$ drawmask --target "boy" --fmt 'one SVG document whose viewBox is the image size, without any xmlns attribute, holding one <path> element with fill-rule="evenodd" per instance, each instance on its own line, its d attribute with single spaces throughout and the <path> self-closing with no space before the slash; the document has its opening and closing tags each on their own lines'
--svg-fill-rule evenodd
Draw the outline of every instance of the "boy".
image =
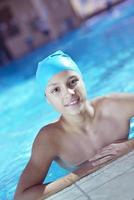
<svg viewBox="0 0 134 200">
<path fill-rule="evenodd" d="M 66 54 L 61 51 L 57 51 L 39 63 L 36 75 L 37 80 L 40 86 L 42 94 L 47 101 L 52 104 L 57 111 L 61 113 L 60 118 L 55 122 L 48 124 L 40 130 L 33 144 L 31 157 L 21 176 L 15 195 L 15 200 L 34 200 L 41 199 L 50 195 L 66 187 L 92 171 L 126 153 L 134 149 L 134 140 L 128 140 L 129 122 L 130 118 L 134 115 L 134 94 L 113 94 L 95 99 L 91 101 L 88 100 L 86 91 L 82 76 L 76 63 Z M 47 185 L 43 184 L 44 179 L 53 160 L 57 162 L 62 166 L 71 170 L 72 172 L 68 175 L 54 182 Z"/>
</svg>

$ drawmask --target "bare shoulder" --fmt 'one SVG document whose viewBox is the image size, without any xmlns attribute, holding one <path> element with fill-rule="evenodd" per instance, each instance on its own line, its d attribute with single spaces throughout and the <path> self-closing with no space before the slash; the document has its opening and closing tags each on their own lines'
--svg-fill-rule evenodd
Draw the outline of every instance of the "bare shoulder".
<svg viewBox="0 0 134 200">
<path fill-rule="evenodd" d="M 123 108 L 125 112 L 126 110 L 126 113 L 130 113 L 131 112 L 129 111 L 134 109 L 134 93 L 111 93 L 105 96 L 99 97 L 92 101 L 92 103 L 96 110 L 100 110 L 104 112 L 104 111 L 108 112 L 112 112 L 111 113 L 116 111 L 116 112 L 120 111 L 121 112 Z M 133 114 L 134 110 L 131 114 L 132 116 Z"/>
<path fill-rule="evenodd" d="M 119 97 L 117 97 L 116 96 L 116 94 L 111 94 L 109 95 L 98 97 L 95 99 L 93 99 L 93 101 L 91 103 L 93 106 L 96 112 L 97 113 L 103 115 L 101 114 L 106 114 L 107 112 L 107 114 L 111 112 L 116 109 L 116 104 L 117 100 L 115 100 Z M 117 96 L 118 96 L 118 93 L 117 95 Z"/>
<path fill-rule="evenodd" d="M 105 106 L 114 104 L 119 101 L 123 99 L 128 99 L 126 98 L 134 97 L 134 94 L 122 93 L 111 93 L 104 96 L 98 97 L 95 99 L 93 99 L 92 104 L 96 106 L 102 106 L 106 107 Z"/>
<path fill-rule="evenodd" d="M 38 146 L 40 144 L 41 146 L 41 144 L 53 147 L 54 146 L 55 148 L 56 142 L 56 136 L 57 130 L 57 126 L 56 124 L 58 123 L 52 123 L 50 124 L 49 124 L 41 128 L 38 133 L 34 141 L 33 146 Z"/>
<path fill-rule="evenodd" d="M 37 166 L 44 171 L 44 168 L 47 168 L 53 160 L 57 157 L 58 153 L 58 144 L 55 139 L 57 137 L 53 136 L 55 135 L 53 128 L 52 129 L 51 125 L 47 125 L 47 126 L 42 127 L 39 131 L 34 141 L 32 146 L 31 157 L 30 159 L 33 164 L 34 162 L 34 166 Z"/>
<path fill-rule="evenodd" d="M 100 96 L 102 97 L 98 97 L 94 99 L 91 101 L 91 105 L 96 109 L 94 110 L 99 110 L 104 108 L 108 103 L 109 102 L 110 102 L 107 96 Z"/>
<path fill-rule="evenodd" d="M 56 126 L 57 128 L 56 124 L 58 123 L 53 123 L 49 124 L 41 128 L 38 133 L 33 143 L 32 151 L 34 152 L 37 151 L 41 150 L 42 152 L 43 148 L 46 152 L 46 148 L 47 149 L 55 154 L 54 156 L 56 156 L 56 153 L 58 148 L 58 144 L 57 131 L 58 133 Z"/>
</svg>

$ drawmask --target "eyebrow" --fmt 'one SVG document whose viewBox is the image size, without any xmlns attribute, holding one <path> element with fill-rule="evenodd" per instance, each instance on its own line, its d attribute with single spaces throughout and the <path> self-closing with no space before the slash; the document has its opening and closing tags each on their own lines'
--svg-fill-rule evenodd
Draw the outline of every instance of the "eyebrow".
<svg viewBox="0 0 134 200">
<path fill-rule="evenodd" d="M 49 87 L 54 86 L 59 84 L 57 83 L 52 83 L 47 86 Z"/>
<path fill-rule="evenodd" d="M 79 78 L 75 75 L 71 76 L 67 79 L 67 83 L 70 79 L 75 78 Z"/>
<path fill-rule="evenodd" d="M 49 87 L 58 85 L 58 83 L 51 83 L 47 86 Z M 67 83 L 71 78 L 76 78 L 76 76 L 74 75 L 72 76 L 71 76 L 67 79 Z"/>
<path fill-rule="evenodd" d="M 67 79 L 75 78 L 78 76 L 74 75 L 72 76 L 71 76 Z"/>
</svg>

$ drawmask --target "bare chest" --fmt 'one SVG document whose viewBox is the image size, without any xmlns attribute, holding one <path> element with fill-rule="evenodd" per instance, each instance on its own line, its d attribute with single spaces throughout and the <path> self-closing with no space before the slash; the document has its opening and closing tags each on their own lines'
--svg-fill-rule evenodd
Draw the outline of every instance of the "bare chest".
<svg viewBox="0 0 134 200">
<path fill-rule="evenodd" d="M 127 136 L 128 131 L 129 127 L 129 123 L 124 119 L 119 119 L 112 117 L 105 117 L 98 119 L 90 126 L 83 127 L 83 132 L 82 130 L 78 132 L 75 133 L 73 132 L 66 135 L 68 136 L 62 137 L 60 154 L 60 158 L 68 163 L 72 165 L 78 165 L 84 162 L 94 156 L 98 150 L 118 140 L 126 138 Z"/>
</svg>

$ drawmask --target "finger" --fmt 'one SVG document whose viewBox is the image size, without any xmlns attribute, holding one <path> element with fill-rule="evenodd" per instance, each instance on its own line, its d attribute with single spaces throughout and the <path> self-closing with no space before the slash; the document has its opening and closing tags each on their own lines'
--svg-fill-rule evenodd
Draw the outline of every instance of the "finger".
<svg viewBox="0 0 134 200">
<path fill-rule="evenodd" d="M 101 152 L 114 149 L 114 148 L 113 144 L 111 144 L 107 146 L 102 148 L 103 149 L 98 150 L 97 154 Z"/>
<path fill-rule="evenodd" d="M 106 150 L 102 151 L 102 152 L 97 154 L 93 157 L 90 159 L 88 160 L 91 162 L 95 160 L 103 158 L 103 157 L 115 155 L 115 152 L 110 150 Z"/>
<path fill-rule="evenodd" d="M 107 149 L 103 149 L 100 153 L 95 154 L 98 155 L 103 156 L 114 155 L 116 153 L 117 149 L 111 148 Z"/>
<path fill-rule="evenodd" d="M 101 159 L 95 160 L 97 161 L 92 162 L 92 165 L 95 166 L 103 164 L 113 159 L 113 156 L 107 156 Z"/>
<path fill-rule="evenodd" d="M 113 144 L 110 145 L 105 147 L 98 151 L 97 152 L 94 157 L 93 157 L 90 159 L 88 160 L 91 161 L 102 158 L 102 157 L 110 155 L 116 155 L 117 153 L 117 149 L 114 148 Z"/>
</svg>

